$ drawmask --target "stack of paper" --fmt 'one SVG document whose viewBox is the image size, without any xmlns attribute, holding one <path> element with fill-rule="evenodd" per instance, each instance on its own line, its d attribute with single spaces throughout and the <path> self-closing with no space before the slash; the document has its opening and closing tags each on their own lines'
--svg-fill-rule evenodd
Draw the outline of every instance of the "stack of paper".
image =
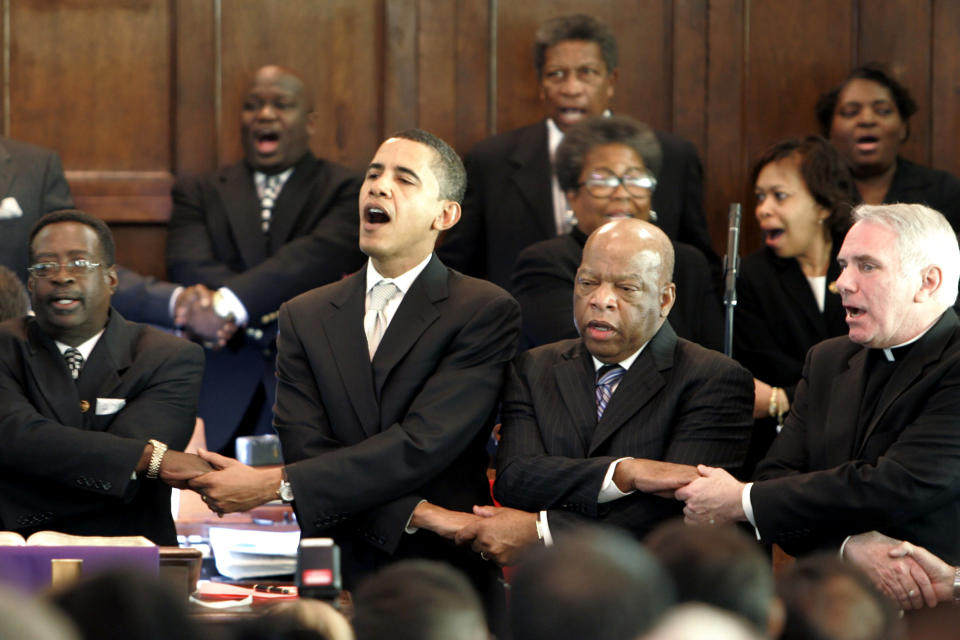
<svg viewBox="0 0 960 640">
<path fill-rule="evenodd" d="M 215 560 L 217 571 L 222 575 L 232 579 L 239 579 L 290 574 L 295 573 L 300 531 L 265 531 L 210 527 L 209 537 Z"/>
</svg>

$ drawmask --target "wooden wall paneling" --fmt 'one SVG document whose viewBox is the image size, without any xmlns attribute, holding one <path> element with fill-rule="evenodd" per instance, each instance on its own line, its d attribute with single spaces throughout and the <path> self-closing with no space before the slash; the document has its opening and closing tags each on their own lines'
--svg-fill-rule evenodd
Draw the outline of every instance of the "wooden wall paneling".
<svg viewBox="0 0 960 640">
<path fill-rule="evenodd" d="M 550 18 L 575 13 L 591 14 L 608 24 L 617 36 L 619 57 L 619 78 L 612 106 L 615 111 L 640 119 L 659 129 L 671 128 L 672 68 L 672 13 L 669 0 L 635 0 L 615 2 L 600 0 L 532 0 L 523 2 L 500 3 L 497 17 L 497 131 L 504 131 L 528 124 L 543 117 L 538 91 L 538 83 L 532 61 L 532 46 L 536 30 L 540 23 Z"/>
<path fill-rule="evenodd" d="M 673 66 L 671 73 L 673 90 L 672 99 L 671 129 L 675 133 L 691 141 L 699 150 L 702 158 L 707 142 L 707 63 L 708 59 L 707 38 L 708 0 L 677 0 L 673 5 Z"/>
<path fill-rule="evenodd" d="M 458 102 L 456 90 L 457 64 L 457 26 L 458 3 L 441 0 L 419 0 L 418 49 L 418 126 L 430 131 L 451 144 L 455 144 L 457 123 L 455 113 Z"/>
<path fill-rule="evenodd" d="M 960 91 L 960 58 L 957 54 L 960 49 L 960 3 L 953 0 L 935 0 L 933 7 L 933 38 L 931 50 L 932 63 L 931 106 L 932 119 L 931 136 L 931 165 L 960 176 Z"/>
<path fill-rule="evenodd" d="M 375 0 L 331 0 L 324 2 L 309 0 L 261 0 L 257 2 L 226 2 L 222 4 L 220 31 L 221 35 L 222 102 L 220 114 L 224 134 L 218 152 L 218 164 L 232 163 L 242 157 L 239 128 L 241 104 L 253 72 L 264 64 L 278 64 L 290 67 L 299 73 L 313 92 L 318 125 L 311 146 L 318 155 L 358 168 L 367 164 L 380 138 L 380 70 L 379 22 L 382 18 L 381 4 Z"/>
<path fill-rule="evenodd" d="M 489 93 L 491 89 L 490 64 L 492 54 L 490 36 L 491 27 L 490 0 L 461 0 L 457 5 L 456 26 L 456 66 L 454 92 L 456 97 L 455 110 L 455 138 L 449 141 L 463 155 L 476 143 L 488 136 L 489 105 Z"/>
<path fill-rule="evenodd" d="M 394 0 L 386 2 L 384 13 L 383 103 L 383 128 L 379 133 L 377 142 L 396 131 L 415 126 L 419 123 L 419 98 L 418 29 L 419 7 L 417 0 Z"/>
<path fill-rule="evenodd" d="M 174 7 L 174 44 L 175 58 L 172 72 L 175 78 L 174 169 L 177 175 L 213 170 L 217 166 L 216 75 L 216 4 L 212 2 L 197 2 L 193 0 L 176 0 Z"/>
<path fill-rule="evenodd" d="M 161 0 L 118 0 L 93 3 L 42 1 L 13 1 L 10 5 L 10 136 L 59 150 L 77 205 L 109 221 L 165 221 L 168 212 L 171 177 L 171 23 L 168 3 Z"/>
<path fill-rule="evenodd" d="M 744 193 L 743 184 L 746 172 L 743 101 L 746 15 L 743 0 L 713 0 L 709 5 L 708 25 L 707 118 L 706 148 L 701 150 L 705 167 L 704 206 L 714 245 L 719 255 L 723 256 L 726 250 L 727 214 L 729 204 L 738 201 L 744 204 L 744 232 L 741 238 L 741 253 L 746 253 L 758 244 L 758 237 L 749 224 L 750 207 L 743 199 Z"/>
<path fill-rule="evenodd" d="M 902 151 L 905 156 L 923 164 L 930 164 L 931 101 L 930 96 L 932 24 L 932 0 L 886 0 L 882 2 L 863 3 L 860 14 L 859 35 L 859 63 L 878 62 L 885 64 L 892 72 L 910 91 L 918 105 L 918 112 L 910 121 L 911 134 Z M 949 56 L 956 57 L 956 49 Z"/>
</svg>

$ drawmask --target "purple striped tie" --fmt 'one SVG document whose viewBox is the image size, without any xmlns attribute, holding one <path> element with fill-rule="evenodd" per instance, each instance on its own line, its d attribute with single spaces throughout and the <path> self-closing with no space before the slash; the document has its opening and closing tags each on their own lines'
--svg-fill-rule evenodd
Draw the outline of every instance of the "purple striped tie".
<svg viewBox="0 0 960 640">
<path fill-rule="evenodd" d="M 599 422 L 611 398 L 615 386 L 625 373 L 625 369 L 618 365 L 604 365 L 598 372 L 598 377 L 596 387 L 597 417 Z"/>
</svg>

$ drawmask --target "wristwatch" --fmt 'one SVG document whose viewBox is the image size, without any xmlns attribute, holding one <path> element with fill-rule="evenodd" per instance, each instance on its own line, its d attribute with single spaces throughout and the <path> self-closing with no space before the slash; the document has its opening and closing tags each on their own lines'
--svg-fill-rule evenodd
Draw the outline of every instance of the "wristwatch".
<svg viewBox="0 0 960 640">
<path fill-rule="evenodd" d="M 294 501 L 294 495 L 291 483 L 284 477 L 283 477 L 277 490 L 277 496 L 285 503 L 290 503 Z"/>
<path fill-rule="evenodd" d="M 229 307 L 229 304 L 225 296 L 218 290 L 212 294 L 212 309 L 216 315 L 225 320 L 233 320 L 234 316 Z"/>
</svg>

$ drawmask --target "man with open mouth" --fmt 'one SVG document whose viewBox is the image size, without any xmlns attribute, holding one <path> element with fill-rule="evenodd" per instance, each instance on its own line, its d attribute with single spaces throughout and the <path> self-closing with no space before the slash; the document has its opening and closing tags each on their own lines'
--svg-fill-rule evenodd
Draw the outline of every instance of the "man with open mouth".
<svg viewBox="0 0 960 640">
<path fill-rule="evenodd" d="M 955 566 L 960 562 L 960 322 L 953 309 L 960 277 L 960 246 L 944 215 L 921 205 L 859 205 L 837 258 L 842 270 L 837 282 L 850 334 L 825 340 L 809 350 L 790 414 L 754 476 L 755 482 L 744 485 L 719 468 L 699 467 L 702 476 L 676 493 L 687 503 L 684 511 L 689 523 L 751 521 L 760 538 L 796 555 L 824 549 L 840 550 L 849 559 L 869 569 L 877 555 L 872 541 L 880 534 L 926 547 Z M 910 557 L 899 559 L 896 570 L 871 573 L 875 581 L 905 608 L 922 607 L 921 588 L 910 570 L 919 568 Z"/>
<path fill-rule="evenodd" d="M 507 289 L 518 253 L 533 243 L 569 233 L 575 223 L 554 170 L 554 153 L 569 128 L 593 116 L 609 115 L 618 77 L 617 41 L 609 27 L 592 16 L 579 14 L 549 19 L 538 28 L 533 49 L 540 98 L 547 116 L 537 123 L 501 133 L 477 144 L 467 155 L 468 186 L 462 221 L 443 238 L 437 254 L 449 265 L 473 276 L 484 277 Z M 704 253 L 719 278 L 719 262 L 711 244 L 702 205 L 702 167 L 694 145 L 667 132 L 654 132 L 663 152 L 652 204 L 656 224 L 673 240 L 689 243 Z M 637 115 L 630 105 L 624 107 L 624 115 Z"/>
<path fill-rule="evenodd" d="M 364 258 L 357 248 L 356 203 L 359 177 L 347 168 L 316 157 L 310 150 L 310 139 L 318 123 L 311 92 L 294 72 L 271 64 L 256 71 L 243 98 L 240 130 L 245 160 L 201 176 L 182 178 L 173 188 L 174 206 L 168 230 L 166 263 L 170 279 L 185 285 L 202 285 L 210 290 L 189 309 L 190 324 L 209 347 L 199 412 L 205 423 L 208 447 L 232 453 L 235 436 L 272 433 L 271 416 L 276 384 L 274 375 L 276 312 L 282 303 L 307 290 L 339 279 L 359 268 Z"/>
</svg>

